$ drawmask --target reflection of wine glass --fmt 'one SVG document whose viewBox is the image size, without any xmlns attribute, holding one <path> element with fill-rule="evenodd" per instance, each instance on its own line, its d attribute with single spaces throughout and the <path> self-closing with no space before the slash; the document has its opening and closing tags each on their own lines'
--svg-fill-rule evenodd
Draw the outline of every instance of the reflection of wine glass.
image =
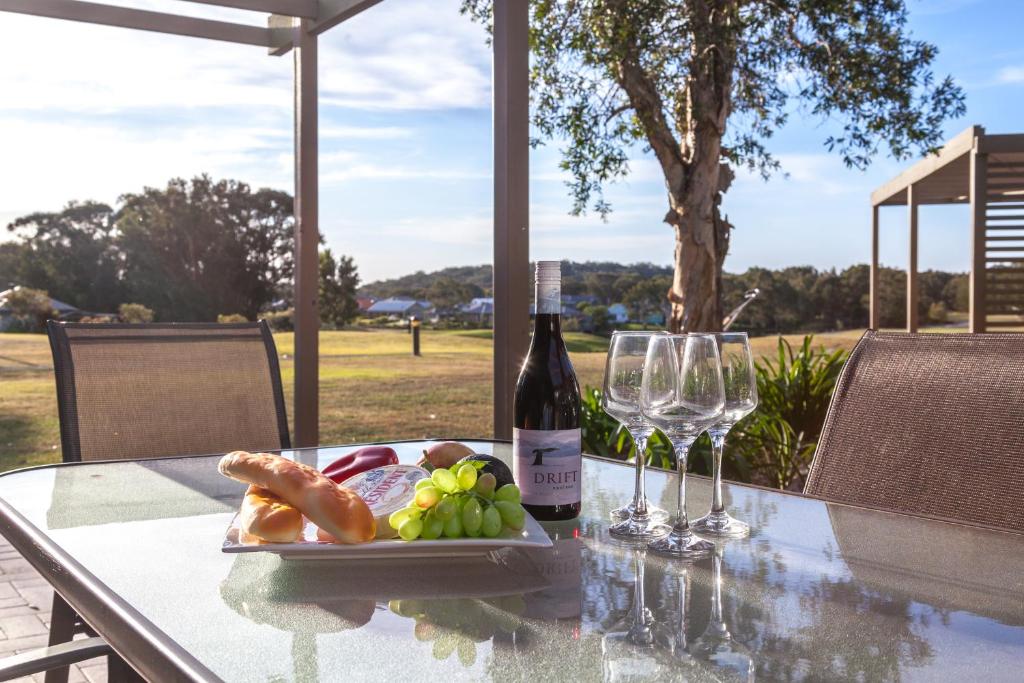
<svg viewBox="0 0 1024 683">
<path fill-rule="evenodd" d="M 725 408 L 722 418 L 708 430 L 712 442 L 714 459 L 712 506 L 709 513 L 692 523 L 692 527 L 697 533 L 727 537 L 739 537 L 749 533 L 749 526 L 744 522 L 735 519 L 727 513 L 722 497 L 721 477 L 723 449 L 726 436 L 733 426 L 756 408 L 758 401 L 756 376 L 747 333 L 722 333 L 715 336 L 719 342 L 725 393 Z"/>
<path fill-rule="evenodd" d="M 608 352 L 602 397 L 602 406 L 605 412 L 620 422 L 633 439 L 636 451 L 634 495 L 630 503 L 611 512 L 613 519 L 620 520 L 609 528 L 612 535 L 640 538 L 651 536 L 657 529 L 668 530 L 661 523 L 668 519 L 668 513 L 650 504 L 645 494 L 645 480 L 646 444 L 655 427 L 642 415 L 640 401 L 642 378 L 649 342 L 654 332 L 615 332 L 612 336 Z"/>
<path fill-rule="evenodd" d="M 605 681 L 641 681 L 651 679 L 658 671 L 658 664 L 654 654 L 654 619 L 645 602 L 644 581 L 644 551 L 639 548 L 633 550 L 634 577 L 634 587 L 633 604 L 623 630 L 611 631 L 602 637 L 603 677 Z"/>
<path fill-rule="evenodd" d="M 706 666 L 713 669 L 717 680 L 730 681 L 753 681 L 755 677 L 755 670 L 752 656 L 746 648 L 734 641 L 723 618 L 721 590 L 721 569 L 723 548 L 718 547 L 713 558 L 713 583 L 711 617 L 706 630 L 691 646 L 691 654 Z"/>
<path fill-rule="evenodd" d="M 685 505 L 685 475 L 687 455 L 692 444 L 703 431 L 721 419 L 725 403 L 725 395 L 720 357 L 714 335 L 688 334 L 684 335 L 656 335 L 651 337 L 643 371 L 641 402 L 643 414 L 669 438 L 676 453 L 678 475 L 678 499 L 677 518 L 670 534 L 651 542 L 648 547 L 654 552 L 685 559 L 707 556 L 713 551 L 714 545 L 695 536 L 689 527 Z"/>
</svg>

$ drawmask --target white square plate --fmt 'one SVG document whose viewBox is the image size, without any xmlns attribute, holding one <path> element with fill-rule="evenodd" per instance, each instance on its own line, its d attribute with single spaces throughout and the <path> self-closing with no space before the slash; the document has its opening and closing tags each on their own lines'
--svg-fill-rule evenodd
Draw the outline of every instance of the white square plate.
<svg viewBox="0 0 1024 683">
<path fill-rule="evenodd" d="M 429 540 L 419 539 L 409 542 L 398 539 L 377 540 L 366 543 L 348 545 L 319 542 L 316 538 L 316 526 L 308 522 L 305 527 L 302 540 L 294 543 L 241 543 L 239 522 L 237 513 L 228 528 L 221 550 L 226 553 L 266 552 L 275 553 L 287 560 L 363 559 L 453 557 L 485 555 L 499 549 L 509 547 L 532 548 L 552 548 L 552 543 L 545 529 L 527 512 L 523 530 L 517 532 L 505 528 L 499 537 L 490 538 L 484 537 Z"/>
</svg>

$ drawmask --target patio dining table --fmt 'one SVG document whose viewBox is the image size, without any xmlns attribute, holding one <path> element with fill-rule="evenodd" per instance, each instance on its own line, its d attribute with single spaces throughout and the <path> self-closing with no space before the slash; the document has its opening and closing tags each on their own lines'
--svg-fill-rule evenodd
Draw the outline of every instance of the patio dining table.
<svg viewBox="0 0 1024 683">
<path fill-rule="evenodd" d="M 716 555 L 690 564 L 660 557 L 608 537 L 608 513 L 632 495 L 632 466 L 587 456 L 583 473 L 583 511 L 577 521 L 545 524 L 552 548 L 504 550 L 487 557 L 438 560 L 293 561 L 267 553 L 225 554 L 220 549 L 245 487 L 217 473 L 218 456 L 195 457 L 46 466 L 0 475 L 0 532 L 131 665 L 151 680 L 299 681 L 332 680 L 768 680 L 1019 680 L 1024 670 L 1024 536 L 934 520 L 827 503 L 806 497 L 742 485 L 726 485 L 726 503 L 754 529 L 748 538 L 718 542 Z M 674 474 L 652 469 L 648 476 L 648 496 L 666 510 L 675 508 Z M 286 450 L 285 455 L 322 467 L 353 447 Z M 709 507 L 710 481 L 694 476 L 688 483 L 688 510 L 698 516 Z M 510 445 L 500 442 L 466 442 L 476 450 L 509 460 Z M 403 463 L 414 463 L 427 442 L 393 443 Z"/>
</svg>

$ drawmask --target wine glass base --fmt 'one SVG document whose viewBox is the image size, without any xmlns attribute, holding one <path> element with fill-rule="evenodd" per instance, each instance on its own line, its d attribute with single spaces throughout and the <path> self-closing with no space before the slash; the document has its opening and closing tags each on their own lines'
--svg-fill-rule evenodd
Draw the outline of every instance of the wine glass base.
<svg viewBox="0 0 1024 683">
<path fill-rule="evenodd" d="M 609 533 L 614 537 L 629 539 L 646 539 L 664 535 L 670 532 L 671 528 L 650 516 L 646 518 L 629 517 L 610 526 Z"/>
<path fill-rule="evenodd" d="M 629 504 L 615 509 L 611 511 L 610 515 L 613 521 L 620 521 L 625 520 L 634 516 L 636 511 L 635 505 L 631 501 Z M 663 523 L 668 521 L 670 517 L 667 511 L 657 507 L 648 502 L 647 507 L 648 517 L 655 523 Z"/>
<path fill-rule="evenodd" d="M 657 554 L 683 559 L 696 559 L 710 556 L 715 550 L 715 544 L 698 537 L 689 530 L 681 532 L 674 529 L 667 536 L 651 541 L 648 545 L 649 550 Z"/>
<path fill-rule="evenodd" d="M 690 528 L 696 533 L 709 536 L 736 538 L 746 536 L 750 533 L 749 525 L 732 517 L 725 510 L 717 512 L 710 512 L 706 515 L 691 523 Z"/>
</svg>

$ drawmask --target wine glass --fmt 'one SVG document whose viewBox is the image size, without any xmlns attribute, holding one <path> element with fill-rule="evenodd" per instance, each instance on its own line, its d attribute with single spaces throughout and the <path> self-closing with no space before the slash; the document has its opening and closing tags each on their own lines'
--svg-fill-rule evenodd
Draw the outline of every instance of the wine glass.
<svg viewBox="0 0 1024 683">
<path fill-rule="evenodd" d="M 650 339 L 656 333 L 646 332 L 614 332 L 610 343 L 605 373 L 602 397 L 602 406 L 606 413 L 618 420 L 630 434 L 634 441 L 636 450 L 636 474 L 634 496 L 629 504 L 612 511 L 612 518 L 621 520 L 609 528 L 610 533 L 616 536 L 644 538 L 659 532 L 664 533 L 668 513 L 662 509 L 652 506 L 645 495 L 645 453 L 647 440 L 654 431 L 653 425 L 643 416 L 640 406 L 640 393 L 644 366 Z"/>
<path fill-rule="evenodd" d="M 703 634 L 693 643 L 691 651 L 693 656 L 706 663 L 715 670 L 716 680 L 749 682 L 755 680 L 755 668 L 753 658 L 748 650 L 734 640 L 723 617 L 721 589 L 722 585 L 721 570 L 724 548 L 717 548 L 713 558 L 713 577 L 711 617 L 707 627 Z"/>
<path fill-rule="evenodd" d="M 742 333 L 723 333 L 715 335 L 719 344 L 725 393 L 725 408 L 722 418 L 708 429 L 713 448 L 714 462 L 712 505 L 709 513 L 692 523 L 693 530 L 700 534 L 724 537 L 739 537 L 749 533 L 749 525 L 732 517 L 726 512 L 722 496 L 721 474 L 723 449 L 726 436 L 732 427 L 744 417 L 754 411 L 758 402 L 757 386 L 753 360 L 747 334 Z"/>
<path fill-rule="evenodd" d="M 643 414 L 670 439 L 676 456 L 678 475 L 678 504 L 676 521 L 668 535 L 653 541 L 648 546 L 652 552 L 687 559 L 706 556 L 714 550 L 713 544 L 694 535 L 689 526 L 685 506 L 685 476 L 687 456 L 691 446 L 701 433 L 721 420 L 725 404 L 725 395 L 720 357 L 715 336 L 706 334 L 686 334 L 682 335 L 656 335 L 651 338 L 646 358 L 642 382 L 641 403 Z"/>
</svg>

